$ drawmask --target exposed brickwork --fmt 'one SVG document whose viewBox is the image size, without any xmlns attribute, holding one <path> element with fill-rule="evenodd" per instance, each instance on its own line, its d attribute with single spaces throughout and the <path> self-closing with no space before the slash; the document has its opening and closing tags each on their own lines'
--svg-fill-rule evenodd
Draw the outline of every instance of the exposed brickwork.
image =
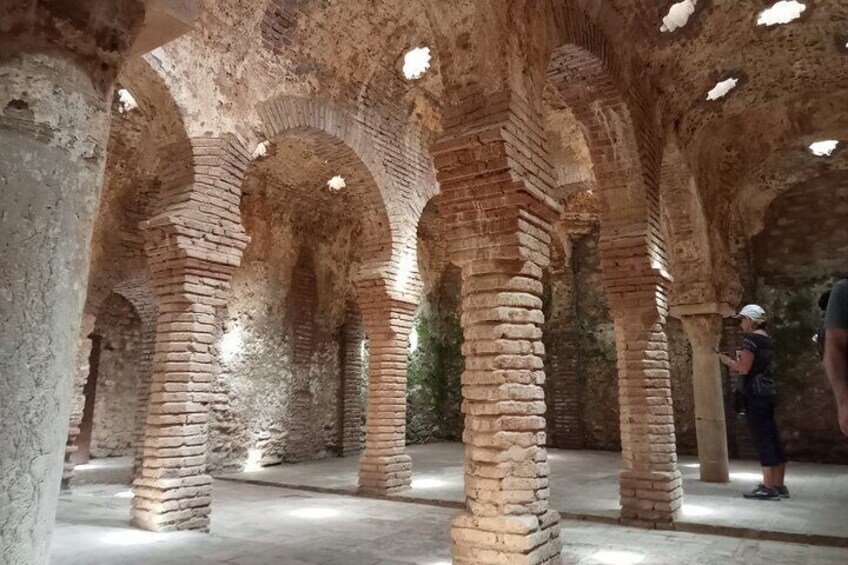
<svg viewBox="0 0 848 565">
<path fill-rule="evenodd" d="M 668 524 L 677 514 L 682 502 L 682 480 L 676 465 L 676 449 L 665 323 L 668 312 L 669 275 L 661 225 L 659 198 L 660 165 L 662 158 L 662 135 L 654 116 L 653 101 L 638 84 L 620 80 L 622 71 L 614 51 L 603 49 L 603 33 L 587 38 L 593 27 L 586 23 L 572 30 L 579 44 L 593 47 L 599 55 L 574 44 L 563 45 L 554 52 L 548 72 L 549 87 L 582 124 L 593 163 L 593 170 L 601 198 L 601 253 L 604 278 L 614 319 L 618 365 L 622 450 L 624 465 L 620 480 L 623 521 L 653 525 Z"/>
<path fill-rule="evenodd" d="M 559 560 L 558 514 L 549 508 L 548 464 L 546 451 L 542 325 L 542 271 L 549 261 L 550 231 L 557 207 L 550 195 L 551 171 L 543 145 L 544 134 L 540 118 L 521 100 L 508 92 L 486 98 L 473 98 L 445 114 L 445 136 L 432 148 L 443 194 L 440 209 L 448 221 L 451 256 L 463 271 L 462 312 L 466 366 L 462 379 L 466 453 L 465 483 L 467 511 L 453 520 L 453 563 L 551 563 Z"/>
<path fill-rule="evenodd" d="M 133 523 L 146 529 L 161 531 L 184 529 L 208 530 L 211 502 L 211 478 L 206 472 L 207 441 L 213 358 L 210 351 L 215 329 L 215 308 L 227 303 L 230 280 L 247 242 L 239 217 L 241 185 L 248 158 L 243 149 L 229 139 L 193 139 L 190 144 L 169 148 L 170 160 L 163 168 L 158 214 L 145 223 L 148 259 L 159 304 L 155 355 L 141 470 L 134 483 Z"/>
<path fill-rule="evenodd" d="M 380 198 L 373 200 L 366 208 L 374 217 L 384 218 L 389 230 L 375 229 L 365 235 L 363 256 L 370 259 L 362 264 L 360 276 L 372 279 L 377 273 L 391 282 L 387 288 L 397 300 L 416 302 L 422 293 L 415 257 L 416 231 L 418 220 L 427 202 L 437 192 L 431 163 L 427 157 L 421 133 L 404 131 L 404 124 L 379 113 L 379 108 L 357 108 L 356 111 L 323 101 L 282 96 L 260 103 L 257 107 L 268 139 L 286 135 L 329 135 L 346 144 L 365 165 L 378 188 Z"/>
<path fill-rule="evenodd" d="M 289 405 L 288 424 L 288 439 L 285 456 L 287 460 L 296 461 L 313 459 L 324 448 L 321 441 L 320 419 L 313 414 L 312 376 L 309 371 L 315 349 L 316 331 L 315 317 L 318 304 L 316 275 L 314 263 L 311 253 L 308 249 L 302 249 L 291 275 L 291 288 L 288 296 L 289 308 L 289 324 L 287 331 L 291 337 L 292 346 L 292 380 L 290 388 L 291 401 Z"/>
<path fill-rule="evenodd" d="M 340 391 L 340 416 L 341 422 L 340 455 L 347 456 L 359 453 L 363 447 L 361 433 L 361 424 L 363 412 L 361 394 L 363 371 L 363 347 L 364 333 L 362 317 L 357 306 L 352 303 L 347 306 L 346 319 L 341 331 L 340 348 L 342 375 L 342 385 Z"/>
<path fill-rule="evenodd" d="M 365 450 L 360 461 L 359 487 L 362 492 L 391 493 L 408 488 L 411 483 L 411 459 L 405 452 L 406 418 L 406 387 L 407 349 L 416 305 L 392 300 L 381 280 L 371 281 L 361 281 L 357 286 L 357 299 L 362 312 L 363 325 L 369 340 L 369 379 L 367 405 Z"/>
<path fill-rule="evenodd" d="M 570 241 L 565 241 L 566 249 L 554 238 L 551 248 L 551 263 L 546 276 L 549 289 L 546 293 L 548 301 L 543 330 L 543 340 L 546 352 L 545 363 L 545 394 L 547 405 L 548 445 L 565 449 L 582 449 L 585 445 L 582 422 L 582 405 L 580 393 L 580 367 L 576 305 L 574 298 L 574 276 L 571 258 Z"/>
<path fill-rule="evenodd" d="M 411 460 L 405 453 L 405 388 L 408 339 L 416 302 L 422 291 L 415 251 L 417 220 L 428 198 L 427 187 L 435 188 L 429 167 L 420 148 L 413 143 L 403 141 L 392 127 L 366 112 L 350 114 L 331 104 L 289 97 L 280 97 L 258 105 L 269 140 L 285 135 L 330 135 L 350 148 L 366 166 L 378 189 L 382 202 L 373 199 L 366 209 L 375 217 L 386 217 L 388 231 L 371 226 L 364 238 L 361 268 L 355 276 L 357 298 L 369 344 L 370 357 L 365 450 L 360 463 L 360 489 L 366 492 L 388 493 L 407 488 L 411 481 Z"/>
</svg>

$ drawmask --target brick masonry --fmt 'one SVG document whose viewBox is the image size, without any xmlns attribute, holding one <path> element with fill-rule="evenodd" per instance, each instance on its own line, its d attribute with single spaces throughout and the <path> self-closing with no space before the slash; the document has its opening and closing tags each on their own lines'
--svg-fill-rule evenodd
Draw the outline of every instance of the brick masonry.
<svg viewBox="0 0 848 565">
<path fill-rule="evenodd" d="M 583 127 L 593 164 L 593 169 L 602 204 L 600 246 L 605 286 L 614 320 L 618 370 L 621 439 L 624 467 L 620 477 L 622 519 L 626 522 L 657 526 L 670 523 L 678 513 L 682 502 L 682 480 L 676 464 L 676 444 L 665 325 L 669 305 L 670 275 L 661 226 L 659 199 L 660 166 L 662 161 L 662 135 L 655 119 L 650 97 L 639 91 L 639 84 L 619 80 L 620 68 L 612 51 L 602 51 L 604 60 L 578 45 L 567 44 L 554 51 L 548 71 L 549 84 L 560 103 L 570 108 Z"/>
<path fill-rule="evenodd" d="M 240 220 L 239 207 L 241 184 L 248 159 L 246 152 L 231 139 L 201 138 L 167 149 L 170 159 L 162 169 L 160 197 L 156 215 L 145 223 L 148 260 L 159 305 L 155 354 L 141 469 L 134 483 L 132 522 L 142 528 L 159 531 L 192 529 L 208 531 L 211 497 L 211 478 L 206 472 L 208 441 L 209 403 L 212 390 L 212 357 L 210 347 L 214 338 L 216 307 L 223 306 L 228 300 L 230 280 L 247 242 Z"/>
<path fill-rule="evenodd" d="M 508 91 L 488 97 L 473 97 L 445 114 L 445 134 L 432 148 L 443 194 L 440 209 L 447 220 L 451 256 L 462 270 L 462 320 L 466 365 L 463 375 L 466 513 L 455 518 L 452 529 L 454 563 L 551 563 L 558 560 L 560 547 L 557 513 L 549 509 L 549 469 L 546 452 L 542 322 L 542 271 L 549 261 L 550 232 L 558 205 L 549 196 L 551 173 L 544 146 L 544 135 L 540 118 L 526 103 Z"/>
<path fill-rule="evenodd" d="M 363 410 L 361 395 L 364 365 L 363 352 L 363 342 L 365 338 L 361 313 L 355 303 L 350 303 L 347 307 L 346 318 L 341 330 L 340 349 L 342 372 L 342 386 L 340 390 L 340 418 L 341 422 L 340 455 L 347 456 L 360 453 L 363 449 L 361 429 Z"/>
</svg>

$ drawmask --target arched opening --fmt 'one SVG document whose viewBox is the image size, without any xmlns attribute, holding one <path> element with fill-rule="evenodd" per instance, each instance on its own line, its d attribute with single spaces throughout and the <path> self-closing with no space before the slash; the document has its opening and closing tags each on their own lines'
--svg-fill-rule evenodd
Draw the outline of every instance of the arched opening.
<svg viewBox="0 0 848 565">
<path fill-rule="evenodd" d="M 142 321 L 130 302 L 114 292 L 106 299 L 101 307 L 90 338 L 92 343 L 89 360 L 89 371 L 84 389 L 84 405 L 77 444 L 77 451 L 72 454 L 73 462 L 78 466 L 74 484 L 90 482 L 112 482 L 129 484 L 131 477 L 131 462 L 135 444 L 136 406 L 140 381 Z"/>
<path fill-rule="evenodd" d="M 464 423 L 460 408 L 462 395 L 460 378 L 465 366 L 462 350 L 463 336 L 460 324 L 461 310 L 461 271 L 449 259 L 444 221 L 439 214 L 439 196 L 435 196 L 424 208 L 417 230 L 418 268 L 424 287 L 421 302 L 415 317 L 415 326 L 410 340 L 407 393 L 407 443 L 414 444 L 461 441 Z"/>
<path fill-rule="evenodd" d="M 546 369 L 560 369 L 559 384 L 572 395 L 579 394 L 580 408 L 558 395 L 557 385 L 548 385 L 551 406 L 572 410 L 578 414 L 562 421 L 561 437 L 579 421 L 583 445 L 621 451 L 622 472 L 608 476 L 612 490 L 617 479 L 620 484 L 621 519 L 670 523 L 680 507 L 682 492 L 677 467 L 666 321 L 670 278 L 659 205 L 660 150 L 654 139 L 660 135 L 651 105 L 633 101 L 639 92 L 637 83 L 623 77 L 615 52 L 606 48 L 602 34 L 587 21 L 569 21 L 565 30 L 568 41 L 552 51 L 545 91 L 547 106 L 569 111 L 583 136 L 583 145 L 577 145 L 585 157 L 583 180 L 571 196 L 571 208 L 590 205 L 585 214 L 566 211 L 565 223 L 575 222 L 586 230 L 571 250 L 575 303 L 571 323 L 581 328 L 571 355 L 581 360 L 576 370 L 578 386 L 569 386 L 569 365 L 563 361 L 566 346 L 553 344 L 553 355 L 548 355 Z M 649 471 L 656 478 L 649 489 L 632 490 L 626 485 Z M 597 461 L 611 471 L 611 459 Z M 552 456 L 554 481 L 557 474 L 556 456 Z"/>
<path fill-rule="evenodd" d="M 374 177 L 359 156 L 340 139 L 316 128 L 289 128 L 268 140 L 263 154 L 257 153 L 245 176 L 241 206 L 242 221 L 250 241 L 232 281 L 232 300 L 219 314 L 222 325 L 216 345 L 220 371 L 216 376 L 211 435 L 211 466 L 212 472 L 254 470 L 285 462 L 305 462 L 359 452 L 362 409 L 360 395 L 365 367 L 363 348 L 364 330 L 357 305 L 356 283 L 364 267 L 386 260 L 391 252 L 388 221 Z"/>
<path fill-rule="evenodd" d="M 116 90 L 126 90 L 136 104 L 126 106 L 118 93 L 113 99 L 112 116 L 103 187 L 92 237 L 89 274 L 79 357 L 74 379 L 74 393 L 63 481 L 66 486 L 72 484 L 80 424 L 86 400 L 85 389 L 94 390 L 96 383 L 89 383 L 89 356 L 97 348 L 91 336 L 103 310 L 119 295 L 131 305 L 135 317 L 141 321 L 137 358 L 138 382 L 135 401 L 129 409 L 133 414 L 133 461 L 122 460 L 122 466 L 140 469 L 156 334 L 157 303 L 150 280 L 141 223 L 151 217 L 157 204 L 163 147 L 186 139 L 181 112 L 160 78 L 144 59 L 138 58 L 130 62 L 119 77 Z"/>
</svg>

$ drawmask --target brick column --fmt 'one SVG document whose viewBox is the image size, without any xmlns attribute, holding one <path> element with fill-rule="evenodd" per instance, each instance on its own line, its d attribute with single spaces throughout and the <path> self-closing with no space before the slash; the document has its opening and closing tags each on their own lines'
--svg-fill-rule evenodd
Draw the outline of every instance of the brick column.
<svg viewBox="0 0 848 565">
<path fill-rule="evenodd" d="M 163 168 L 159 213 L 144 224 L 148 261 L 158 304 L 157 333 L 141 469 L 134 482 L 132 521 L 136 526 L 156 531 L 185 530 L 208 530 L 212 480 L 206 471 L 208 440 L 209 403 L 212 396 L 212 355 L 210 349 L 214 341 L 216 308 L 225 306 L 229 297 L 230 281 L 248 241 L 240 222 L 239 207 L 241 184 L 248 159 L 243 149 L 229 140 L 203 138 L 168 148 L 170 163 Z"/>
<path fill-rule="evenodd" d="M 621 438 L 624 470 L 620 473 L 621 517 L 623 522 L 658 527 L 670 524 L 678 514 L 682 501 L 682 479 L 677 467 L 676 443 L 665 323 L 668 310 L 668 295 L 669 281 L 665 275 L 647 266 L 644 251 L 635 240 L 621 239 L 602 243 L 603 266 L 614 321 L 618 363 Z"/>
<path fill-rule="evenodd" d="M 677 307 L 674 312 L 681 318 L 683 326 L 692 347 L 693 357 L 692 362 L 697 441 L 700 466 L 700 477 L 702 481 L 724 483 L 729 481 L 729 460 L 721 366 L 714 350 L 720 346 L 724 314 L 734 312 L 727 306 L 723 308 L 716 304 Z"/>
<path fill-rule="evenodd" d="M 548 446 L 566 449 L 582 449 L 584 445 L 581 412 L 580 392 L 578 330 L 576 323 L 574 291 L 575 282 L 571 257 L 571 241 L 567 235 L 563 245 L 552 245 L 551 262 L 549 270 L 550 300 L 547 317 L 543 328 L 546 353 L 545 361 L 548 437 Z"/>
<path fill-rule="evenodd" d="M 407 351 L 416 305 L 393 299 L 389 296 L 383 280 L 366 280 L 358 282 L 357 291 L 364 329 L 369 339 L 370 352 L 368 393 L 367 398 L 365 450 L 359 462 L 359 490 L 366 493 L 389 494 L 408 489 L 411 483 L 412 464 L 410 456 L 405 452 L 406 412 Z"/>
<path fill-rule="evenodd" d="M 440 209 L 446 219 L 452 256 L 462 271 L 462 320 L 466 363 L 462 379 L 466 453 L 465 470 L 466 512 L 454 518 L 452 529 L 454 564 L 534 564 L 559 562 L 559 515 L 549 508 L 549 470 L 546 451 L 542 328 L 542 272 L 549 260 L 550 230 L 557 205 L 547 197 L 551 179 L 538 115 L 509 92 L 493 96 L 473 99 L 445 113 L 445 134 L 433 149 L 444 201 Z"/>
<path fill-rule="evenodd" d="M 150 393 L 152 382 L 152 373 L 156 346 L 157 326 L 158 316 L 154 305 L 149 311 L 139 312 L 142 320 L 139 367 L 139 378 L 137 394 L 136 414 L 133 435 L 133 477 L 138 476 L 142 466 L 144 450 L 144 440 Z"/>
<path fill-rule="evenodd" d="M 340 413 L 340 446 L 339 451 L 341 456 L 347 456 L 360 453 L 362 449 L 361 434 L 361 419 L 362 415 L 361 398 L 362 373 L 363 369 L 362 343 L 364 338 L 361 315 L 356 305 L 350 304 L 347 308 L 346 318 L 342 329 L 340 343 L 341 362 Z"/>
</svg>

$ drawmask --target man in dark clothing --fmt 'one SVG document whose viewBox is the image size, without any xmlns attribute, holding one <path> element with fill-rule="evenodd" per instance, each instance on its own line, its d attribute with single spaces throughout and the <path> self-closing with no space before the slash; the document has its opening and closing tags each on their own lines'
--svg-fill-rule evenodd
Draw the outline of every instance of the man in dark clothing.
<svg viewBox="0 0 848 565">
<path fill-rule="evenodd" d="M 848 436 L 848 279 L 843 279 L 835 284 L 831 292 L 825 317 L 825 340 L 824 363 L 826 372 L 837 401 L 839 425 L 844 435 Z"/>
</svg>

